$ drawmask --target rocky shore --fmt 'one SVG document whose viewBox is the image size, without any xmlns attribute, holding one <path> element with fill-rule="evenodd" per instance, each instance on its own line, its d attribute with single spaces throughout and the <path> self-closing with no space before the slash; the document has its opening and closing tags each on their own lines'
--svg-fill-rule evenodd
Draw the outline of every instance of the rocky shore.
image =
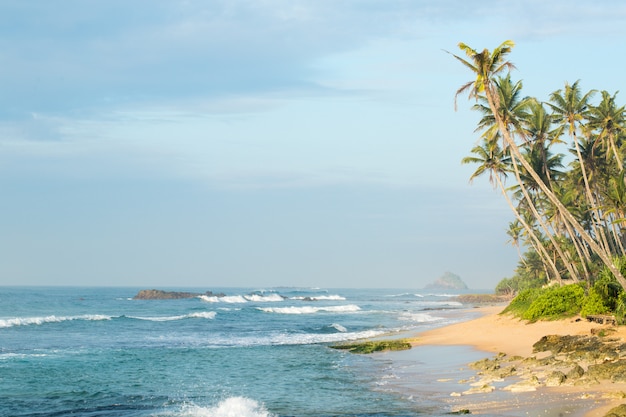
<svg viewBox="0 0 626 417">
<path fill-rule="evenodd" d="M 626 345 L 622 339 L 604 335 L 614 333 L 613 329 L 605 329 L 602 336 L 596 335 L 585 336 L 579 335 L 549 335 L 543 337 L 533 345 L 535 355 L 529 357 L 513 356 L 501 353 L 494 357 L 481 360 L 470 364 L 469 367 L 478 371 L 477 377 L 473 382 L 474 387 L 467 392 L 479 391 L 483 392 L 495 390 L 493 382 L 506 382 L 502 389 L 516 392 L 536 390 L 539 386 L 552 387 L 567 385 L 576 386 L 589 386 L 604 383 L 626 383 Z M 618 392 L 615 397 L 626 398 L 626 393 Z"/>
</svg>

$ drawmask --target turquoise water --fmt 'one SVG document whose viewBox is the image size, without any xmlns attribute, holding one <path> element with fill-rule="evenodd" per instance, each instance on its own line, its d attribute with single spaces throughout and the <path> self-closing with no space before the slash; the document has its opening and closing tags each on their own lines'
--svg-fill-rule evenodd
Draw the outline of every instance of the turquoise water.
<svg viewBox="0 0 626 417">
<path fill-rule="evenodd" d="M 462 305 L 453 301 L 450 294 L 430 294 L 426 292 L 389 290 L 338 290 L 283 288 L 268 289 L 210 288 L 214 292 L 224 292 L 226 297 L 205 297 L 177 300 L 132 300 L 139 288 L 20 288 L 0 287 L 0 416 L 187 416 L 191 417 L 210 416 L 404 416 L 443 415 L 450 410 L 431 401 L 390 387 L 388 379 L 401 377 L 401 368 L 394 369 L 394 363 L 378 357 L 355 355 L 329 348 L 328 344 L 368 337 L 402 335 L 464 318 Z M 208 289 L 183 289 L 202 292 Z"/>
</svg>

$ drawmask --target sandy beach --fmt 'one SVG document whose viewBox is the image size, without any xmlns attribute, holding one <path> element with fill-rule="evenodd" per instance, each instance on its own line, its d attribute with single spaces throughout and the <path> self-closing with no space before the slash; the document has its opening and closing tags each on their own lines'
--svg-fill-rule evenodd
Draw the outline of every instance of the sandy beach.
<svg viewBox="0 0 626 417">
<path fill-rule="evenodd" d="M 574 318 L 560 321 L 544 321 L 533 323 L 528 323 L 508 315 L 500 315 L 505 306 L 499 305 L 478 308 L 482 316 L 475 319 L 427 331 L 419 334 L 412 341 L 413 346 L 428 345 L 458 345 L 471 346 L 478 350 L 485 352 L 485 359 L 491 354 L 504 354 L 511 356 L 534 357 L 533 344 L 546 335 L 590 335 L 593 329 L 601 329 L 608 326 Z M 540 387 L 533 398 L 541 397 L 546 406 L 546 413 L 540 415 L 563 415 L 558 409 L 567 403 L 571 409 L 572 401 L 579 401 L 583 410 L 578 415 L 588 417 L 602 417 L 612 408 L 626 402 L 622 396 L 626 389 L 626 384 L 618 384 L 604 381 L 599 384 L 583 386 Z M 490 414 L 498 411 L 498 405 L 492 401 L 476 401 L 468 397 L 467 402 L 472 404 L 469 408 L 473 414 Z M 626 327 L 612 327 L 616 330 L 611 336 L 626 339 Z M 529 415 L 527 411 L 531 406 L 526 407 L 520 402 L 519 409 L 524 411 L 521 415 Z M 557 409 L 553 414 L 548 411 L 548 405 Z"/>
</svg>

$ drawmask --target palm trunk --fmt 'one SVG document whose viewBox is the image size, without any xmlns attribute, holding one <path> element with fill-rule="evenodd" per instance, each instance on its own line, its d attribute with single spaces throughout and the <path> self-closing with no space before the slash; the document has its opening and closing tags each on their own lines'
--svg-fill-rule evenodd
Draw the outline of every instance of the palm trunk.
<svg viewBox="0 0 626 417">
<path fill-rule="evenodd" d="M 563 220 L 563 224 L 566 229 L 568 235 L 569 235 L 573 245 L 578 255 L 584 274 L 585 280 L 589 282 L 590 275 L 587 267 L 587 263 L 591 263 L 591 258 L 586 246 L 580 243 L 576 235 L 571 228 L 571 225 L 567 222 Z M 562 217 L 560 214 L 559 212 L 559 216 Z"/>
<path fill-rule="evenodd" d="M 603 245 L 606 252 L 611 253 L 609 245 L 603 230 L 596 222 L 602 220 L 602 215 L 598 207 L 597 201 L 593 194 L 587 172 L 580 149 L 575 130 L 574 129 L 571 133 L 572 138 L 576 152 L 577 157 L 579 162 L 582 175 L 586 197 L 592 212 L 592 215 L 596 217 L 591 223 L 593 233 L 602 245 Z M 573 127 L 574 121 L 570 121 Z"/>
<path fill-rule="evenodd" d="M 496 174 L 496 181 L 509 206 L 518 220 L 526 230 L 530 238 L 535 249 L 544 262 L 544 264 L 548 263 L 554 274 L 554 278 L 560 282 L 562 279 L 561 275 L 556 265 L 552 260 L 540 240 L 531 226 L 524 220 L 523 216 L 521 216 L 511 200 L 499 176 Z M 548 271 L 546 269 L 546 276 L 549 277 Z"/>
<path fill-rule="evenodd" d="M 553 234 L 549 229 L 542 217 L 538 212 L 520 177 L 519 168 L 514 157 L 511 160 L 514 170 L 515 176 L 520 186 L 520 188 L 529 207 L 539 224 L 554 247 L 558 255 L 562 260 L 572 280 L 578 281 L 578 278 L 574 270 L 562 250 L 560 246 L 556 241 Z"/>
</svg>

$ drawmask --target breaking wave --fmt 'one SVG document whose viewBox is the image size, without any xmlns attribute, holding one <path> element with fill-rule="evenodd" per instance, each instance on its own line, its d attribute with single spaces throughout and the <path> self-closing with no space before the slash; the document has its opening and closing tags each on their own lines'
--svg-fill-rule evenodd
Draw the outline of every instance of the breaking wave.
<svg viewBox="0 0 626 417">
<path fill-rule="evenodd" d="M 128 318 L 140 320 L 153 321 L 161 322 L 168 321 L 173 321 L 186 319 L 193 318 L 214 319 L 217 313 L 213 311 L 208 312 L 197 312 L 184 315 L 156 317 L 147 317 L 129 316 Z"/>
<path fill-rule="evenodd" d="M 171 316 L 156 316 L 152 317 L 126 316 L 117 317 L 105 315 L 91 315 L 69 316 L 57 316 L 53 315 L 40 317 L 20 317 L 5 319 L 0 319 L 0 328 L 7 328 L 20 326 L 39 325 L 54 323 L 60 323 L 70 321 L 96 321 L 109 320 L 126 317 L 130 319 L 162 322 L 196 318 L 205 319 L 214 319 L 217 313 L 212 310 L 207 312 L 196 312 L 183 315 Z"/>
<path fill-rule="evenodd" d="M 73 321 L 77 320 L 90 321 L 111 320 L 112 316 L 102 315 L 92 315 L 70 316 L 61 316 L 49 315 L 51 316 L 39 317 L 21 317 L 5 319 L 0 319 L 0 328 L 7 328 L 19 326 L 38 325 L 49 323 L 58 323 L 68 321 Z"/>
<path fill-rule="evenodd" d="M 246 295 L 222 296 L 213 296 L 201 295 L 197 297 L 206 302 L 215 303 L 229 303 L 233 304 L 237 303 L 258 302 L 279 302 L 284 300 L 284 297 L 278 294 L 261 295 L 259 294 L 250 294 Z"/>
<path fill-rule="evenodd" d="M 257 307 L 258 310 L 269 313 L 288 314 L 314 314 L 320 312 L 348 313 L 352 312 L 361 311 L 360 307 L 356 305 L 345 305 L 341 306 L 305 306 L 297 307 L 293 306 L 289 307 Z"/>
</svg>

